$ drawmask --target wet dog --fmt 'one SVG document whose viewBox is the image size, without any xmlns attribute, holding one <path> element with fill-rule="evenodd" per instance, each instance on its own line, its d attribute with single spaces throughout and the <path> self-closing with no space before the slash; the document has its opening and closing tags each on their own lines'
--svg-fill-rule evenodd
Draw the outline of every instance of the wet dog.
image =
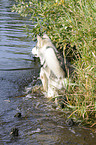
<svg viewBox="0 0 96 145">
<path fill-rule="evenodd" d="M 33 53 L 35 57 L 39 57 L 40 58 L 41 66 L 40 74 L 40 78 L 42 82 L 43 88 L 46 93 L 46 96 L 49 97 L 55 97 L 59 95 L 60 90 L 64 89 L 68 86 L 69 82 L 68 78 L 65 78 L 66 74 L 65 70 L 63 57 L 61 57 L 61 56 L 55 47 L 52 43 L 49 37 L 45 34 L 41 38 L 38 34 L 37 37 L 37 42 L 36 46 L 32 49 L 32 55 Z"/>
</svg>

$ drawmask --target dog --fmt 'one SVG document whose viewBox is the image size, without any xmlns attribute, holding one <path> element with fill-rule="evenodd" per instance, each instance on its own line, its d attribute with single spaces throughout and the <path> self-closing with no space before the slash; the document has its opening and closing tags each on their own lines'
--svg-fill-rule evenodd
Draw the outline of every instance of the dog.
<svg viewBox="0 0 96 145">
<path fill-rule="evenodd" d="M 44 91 L 46 92 L 46 96 L 49 97 L 55 97 L 59 95 L 60 90 L 62 90 L 66 89 L 69 83 L 69 79 L 67 78 L 66 77 L 66 72 L 64 64 L 64 60 L 62 56 L 59 53 L 55 47 L 52 43 L 50 39 L 47 35 L 48 34 L 44 34 L 43 37 L 39 37 L 41 36 L 37 35 L 37 42 L 36 46 L 32 49 L 32 53 L 35 57 L 39 57 L 40 59 L 41 66 L 40 73 L 40 77 L 43 87 Z"/>
</svg>

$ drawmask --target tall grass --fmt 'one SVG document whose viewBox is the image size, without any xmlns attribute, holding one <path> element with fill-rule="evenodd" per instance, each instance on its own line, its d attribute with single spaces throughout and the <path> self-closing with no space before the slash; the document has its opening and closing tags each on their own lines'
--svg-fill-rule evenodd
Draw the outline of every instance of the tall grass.
<svg viewBox="0 0 96 145">
<path fill-rule="evenodd" d="M 78 114 L 78 118 L 79 117 L 85 122 L 92 125 L 92 126 L 96 125 L 95 121 L 96 115 L 96 89 L 95 85 L 96 81 L 96 68 L 95 64 L 96 58 L 96 51 L 95 53 L 96 47 L 96 5 L 95 0 L 72 0 L 74 1 L 68 0 L 39 0 L 41 1 L 33 0 L 29 0 L 29 2 L 28 2 L 21 0 L 16 0 L 17 4 L 12 7 L 12 11 L 18 12 L 21 16 L 26 17 L 28 17 L 32 22 L 33 26 L 31 30 L 30 31 L 26 25 L 26 30 L 28 34 L 32 36 L 33 40 L 35 40 L 37 34 L 41 34 L 45 32 L 46 32 L 53 42 L 59 51 L 64 52 L 62 51 L 66 49 L 66 57 L 70 56 L 73 57 L 73 53 L 74 54 L 76 59 L 71 59 L 71 63 L 74 65 L 76 74 L 74 77 L 74 80 L 77 85 L 78 86 L 71 87 L 69 93 L 66 94 L 67 100 L 68 100 L 67 107 L 71 108 L 74 112 L 69 116 L 73 116 L 74 114 Z M 74 53 L 74 48 L 76 48 L 76 52 L 75 55 Z"/>
</svg>

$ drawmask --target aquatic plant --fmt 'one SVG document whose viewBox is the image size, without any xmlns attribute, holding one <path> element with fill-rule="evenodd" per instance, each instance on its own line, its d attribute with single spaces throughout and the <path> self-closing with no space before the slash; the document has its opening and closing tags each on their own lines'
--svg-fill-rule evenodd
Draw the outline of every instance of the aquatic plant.
<svg viewBox="0 0 96 145">
<path fill-rule="evenodd" d="M 28 35 L 28 36 L 32 36 L 33 40 L 37 40 L 36 39 L 37 34 L 41 34 L 45 32 L 46 32 L 53 42 L 58 50 L 65 54 L 66 58 L 70 60 L 70 62 L 74 65 L 75 71 L 74 77 L 73 80 L 77 85 L 75 86 L 71 86 L 66 93 L 67 103 L 67 107 L 73 110 L 73 113 L 69 116 L 73 116 L 74 114 L 78 114 L 78 117 L 82 118 L 82 120 L 88 124 L 91 124 L 92 126 L 96 125 L 95 121 L 96 115 L 96 89 L 95 85 L 96 81 L 96 65 L 95 67 L 96 56 L 95 52 L 96 48 L 96 5 L 95 0 L 72 0 L 74 1 L 68 0 L 39 0 L 41 1 L 35 0 L 16 0 L 17 3 L 13 5 L 12 10 L 13 11 L 17 12 L 23 17 L 27 17 L 31 22 L 32 20 L 32 26 L 31 30 L 28 26 L 25 25 L 26 31 Z"/>
</svg>

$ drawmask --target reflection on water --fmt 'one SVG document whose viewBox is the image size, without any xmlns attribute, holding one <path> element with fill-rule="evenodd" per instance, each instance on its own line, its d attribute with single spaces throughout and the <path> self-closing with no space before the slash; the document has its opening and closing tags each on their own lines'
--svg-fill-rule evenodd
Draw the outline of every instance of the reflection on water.
<svg viewBox="0 0 96 145">
<path fill-rule="evenodd" d="M 31 40 L 31 38 L 27 38 L 23 31 L 24 30 L 22 26 L 24 23 L 29 24 L 31 28 L 31 22 L 15 13 L 11 13 L 10 9 L 14 2 L 13 0 L 0 0 L 0 145 L 4 145 L 8 144 L 13 145 L 66 145 L 95 145 L 95 139 L 96 135 L 89 130 L 80 128 L 77 126 L 70 127 L 66 126 L 65 121 L 65 117 L 64 112 L 52 108 L 51 102 L 41 94 L 39 91 L 37 95 L 36 93 L 26 94 L 24 93 L 25 89 L 25 86 L 30 88 L 35 83 L 36 84 L 41 83 L 37 80 L 39 69 L 39 62 L 34 62 L 32 57 L 31 50 L 35 44 Z M 12 127 L 17 127 L 19 130 L 19 136 L 15 138 L 9 135 Z M 21 118 L 15 117 L 14 116 L 17 112 L 21 112 L 22 115 Z"/>
</svg>

